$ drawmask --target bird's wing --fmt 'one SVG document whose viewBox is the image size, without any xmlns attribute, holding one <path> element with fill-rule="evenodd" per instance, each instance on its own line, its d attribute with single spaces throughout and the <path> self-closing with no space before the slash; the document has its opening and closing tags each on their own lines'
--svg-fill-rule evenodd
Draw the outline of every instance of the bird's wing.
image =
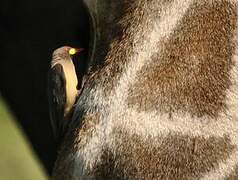
<svg viewBox="0 0 238 180">
<path fill-rule="evenodd" d="M 65 76 L 62 65 L 58 64 L 55 65 L 55 66 L 51 68 L 49 72 L 48 83 L 48 95 L 50 114 L 51 122 L 54 134 L 57 140 L 60 137 L 64 127 L 64 109 L 66 101 L 66 81 Z"/>
</svg>

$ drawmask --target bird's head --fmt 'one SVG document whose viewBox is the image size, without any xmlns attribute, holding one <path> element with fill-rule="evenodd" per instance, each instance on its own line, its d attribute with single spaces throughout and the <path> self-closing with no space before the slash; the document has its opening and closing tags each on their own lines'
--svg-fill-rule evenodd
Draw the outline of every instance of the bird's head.
<svg viewBox="0 0 238 180">
<path fill-rule="evenodd" d="M 68 46 L 65 46 L 61 47 L 57 49 L 53 52 L 53 57 L 64 57 L 66 58 L 74 55 L 84 50 L 83 48 L 75 48 Z"/>
</svg>

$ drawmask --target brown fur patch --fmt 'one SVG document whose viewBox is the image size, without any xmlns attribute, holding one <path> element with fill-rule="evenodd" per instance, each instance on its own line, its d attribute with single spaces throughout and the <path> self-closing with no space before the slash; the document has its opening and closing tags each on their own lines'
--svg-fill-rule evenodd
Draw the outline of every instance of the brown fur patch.
<svg viewBox="0 0 238 180">
<path fill-rule="evenodd" d="M 138 73 L 138 77 L 136 83 L 129 89 L 128 103 L 129 107 L 137 107 L 137 111 L 143 111 L 154 110 L 169 113 L 176 111 L 188 112 L 193 115 L 200 117 L 206 115 L 216 117 L 220 111 L 224 111 L 226 107 L 225 102 L 225 93 L 231 84 L 230 79 L 230 70 L 233 65 L 232 56 L 234 53 L 234 47 L 233 36 L 236 25 L 237 17 L 235 5 L 225 0 L 209 2 L 204 0 L 195 2 L 183 18 L 180 24 L 169 40 L 164 43 L 160 42 L 159 46 L 162 47 L 161 51 L 154 55 L 151 63 L 147 65 Z"/>
<path fill-rule="evenodd" d="M 106 149 L 102 157 L 104 163 L 100 164 L 96 169 L 97 179 L 113 179 L 134 180 L 151 179 L 183 180 L 187 180 L 200 177 L 211 170 L 217 167 L 219 162 L 226 160 L 233 151 L 234 147 L 231 143 L 229 138 L 224 136 L 223 138 L 217 137 L 211 137 L 207 139 L 200 137 L 194 137 L 182 136 L 178 134 L 170 135 L 164 138 L 160 137 L 153 140 L 149 139 L 143 140 L 137 135 L 130 136 L 123 131 L 116 130 L 120 137 L 115 137 L 115 149 L 112 151 Z"/>
</svg>

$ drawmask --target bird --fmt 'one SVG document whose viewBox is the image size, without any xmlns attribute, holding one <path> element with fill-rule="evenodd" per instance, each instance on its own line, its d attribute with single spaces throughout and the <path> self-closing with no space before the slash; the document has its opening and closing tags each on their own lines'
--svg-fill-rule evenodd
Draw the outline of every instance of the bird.
<svg viewBox="0 0 238 180">
<path fill-rule="evenodd" d="M 50 67 L 48 74 L 48 98 L 49 104 L 51 124 L 52 125 L 53 133 L 55 137 L 58 141 L 64 134 L 73 112 L 74 106 L 78 96 L 79 96 L 80 90 L 77 88 L 78 84 L 78 80 L 75 68 L 72 57 L 83 50 L 83 48 L 73 48 L 69 46 L 64 46 L 57 49 L 53 51 Z"/>
</svg>

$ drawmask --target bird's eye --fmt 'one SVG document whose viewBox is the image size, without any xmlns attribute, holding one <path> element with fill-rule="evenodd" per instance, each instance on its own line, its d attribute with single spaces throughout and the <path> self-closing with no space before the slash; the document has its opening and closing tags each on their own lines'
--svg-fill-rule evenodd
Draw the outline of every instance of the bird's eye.
<svg viewBox="0 0 238 180">
<path fill-rule="evenodd" d="M 72 55 L 76 54 L 76 52 L 77 52 L 75 48 L 71 48 L 69 51 L 69 54 Z"/>
</svg>

